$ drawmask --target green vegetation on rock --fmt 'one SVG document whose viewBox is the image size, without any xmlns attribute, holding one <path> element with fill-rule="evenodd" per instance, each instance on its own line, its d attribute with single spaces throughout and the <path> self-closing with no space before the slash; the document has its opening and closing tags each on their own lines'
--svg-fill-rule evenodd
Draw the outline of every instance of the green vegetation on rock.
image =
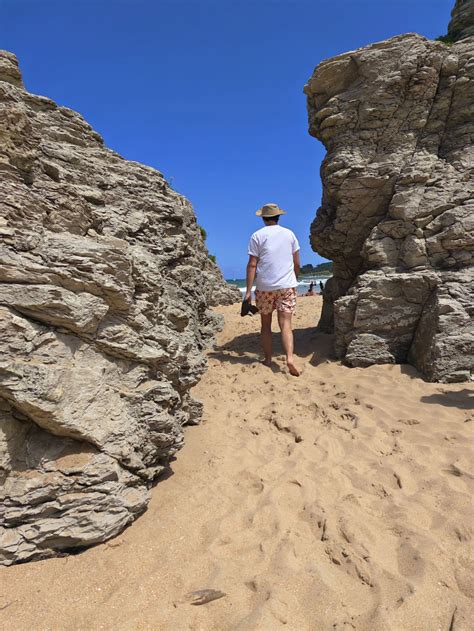
<svg viewBox="0 0 474 631">
<path fill-rule="evenodd" d="M 300 276 L 307 276 L 311 275 L 324 276 L 332 276 L 333 264 L 330 260 L 329 262 L 322 263 L 315 266 L 308 264 L 301 266 L 300 272 Z"/>
<path fill-rule="evenodd" d="M 451 45 L 455 43 L 455 39 L 450 35 L 449 34 L 445 35 L 442 35 L 435 38 L 435 41 L 439 41 L 447 45 Z"/>
</svg>

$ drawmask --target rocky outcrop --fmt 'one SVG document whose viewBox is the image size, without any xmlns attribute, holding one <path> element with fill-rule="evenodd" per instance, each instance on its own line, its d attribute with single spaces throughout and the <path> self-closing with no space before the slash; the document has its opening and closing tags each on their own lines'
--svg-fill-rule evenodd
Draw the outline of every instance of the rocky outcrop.
<svg viewBox="0 0 474 631">
<path fill-rule="evenodd" d="M 474 190 L 474 38 L 466 38 L 451 46 L 409 33 L 353 51 L 320 63 L 306 87 L 310 133 L 323 142 L 328 151 L 322 165 L 323 199 L 311 228 L 312 249 L 334 262 L 334 278 L 326 285 L 322 328 L 335 331 L 336 353 L 351 366 L 410 361 L 431 381 L 468 381 L 474 367 L 473 291 Z"/>
<path fill-rule="evenodd" d="M 201 407 L 188 393 L 206 367 L 202 352 L 221 322 L 209 309 L 210 304 L 240 300 L 239 291 L 226 285 L 216 265 L 210 261 L 190 203 L 170 188 L 160 172 L 124 159 L 104 146 L 101 137 L 75 112 L 25 91 L 15 56 L 3 51 L 0 57 L 0 565 L 46 557 L 64 550 L 96 543 L 115 535 L 147 507 L 150 485 L 183 442 L 183 424 L 199 422 Z"/>
<path fill-rule="evenodd" d="M 452 12 L 452 17 L 448 29 L 448 36 L 451 40 L 455 41 L 474 36 L 474 0 L 456 0 L 456 2 Z"/>
</svg>

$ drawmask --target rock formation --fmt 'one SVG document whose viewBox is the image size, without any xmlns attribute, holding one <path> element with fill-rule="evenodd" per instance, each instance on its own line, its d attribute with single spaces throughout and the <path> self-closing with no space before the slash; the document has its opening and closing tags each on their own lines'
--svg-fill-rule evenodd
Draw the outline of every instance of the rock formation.
<svg viewBox="0 0 474 631">
<path fill-rule="evenodd" d="M 202 352 L 221 322 L 208 308 L 211 304 L 240 300 L 239 291 L 226 285 L 216 265 L 210 261 L 190 203 L 170 188 L 161 174 L 154 169 L 126 160 L 104 146 L 101 137 L 76 112 L 25 91 L 15 56 L 0 51 L 0 561 L 0 565 L 50 556 L 64 550 L 97 543 L 118 533 L 147 507 L 150 485 L 183 442 L 183 424 L 199 422 L 200 404 L 188 394 L 206 367 Z"/>
<path fill-rule="evenodd" d="M 402 35 L 321 62 L 306 87 L 310 133 L 323 142 L 328 152 L 322 164 L 323 199 L 311 228 L 311 240 L 314 251 L 334 261 L 334 277 L 327 283 L 321 327 L 328 331 L 334 327 L 336 354 L 351 366 L 411 362 L 431 381 L 462 381 L 470 379 L 474 366 L 474 252 L 474 37 L 465 37 L 471 27 L 464 19 L 470 10 L 465 2 L 458 2 L 453 13 L 453 33 L 461 30 L 460 41 L 451 46 L 413 34 Z"/>
<path fill-rule="evenodd" d="M 474 36 L 474 0 L 456 0 L 455 6 L 452 12 L 452 18 L 448 28 L 448 37 L 452 40 L 457 41 L 465 38 Z"/>
</svg>

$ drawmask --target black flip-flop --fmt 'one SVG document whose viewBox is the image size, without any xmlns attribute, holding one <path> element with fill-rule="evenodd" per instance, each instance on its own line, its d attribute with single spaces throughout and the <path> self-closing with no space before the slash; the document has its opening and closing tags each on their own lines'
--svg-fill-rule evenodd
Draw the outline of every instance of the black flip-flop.
<svg viewBox="0 0 474 631">
<path fill-rule="evenodd" d="M 244 299 L 241 306 L 241 315 L 242 317 L 249 314 L 252 315 L 258 313 L 258 308 L 249 301 Z"/>
</svg>

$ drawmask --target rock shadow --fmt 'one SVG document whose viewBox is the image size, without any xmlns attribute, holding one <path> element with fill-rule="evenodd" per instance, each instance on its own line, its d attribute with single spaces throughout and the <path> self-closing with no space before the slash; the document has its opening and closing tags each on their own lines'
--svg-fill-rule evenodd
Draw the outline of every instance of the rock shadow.
<svg viewBox="0 0 474 631">
<path fill-rule="evenodd" d="M 158 484 L 163 482 L 174 476 L 174 471 L 172 470 L 172 466 L 177 459 L 176 456 L 172 456 L 166 460 L 163 464 L 164 468 L 151 482 L 151 488 L 153 488 Z M 189 426 L 184 426 L 185 431 Z"/>
<path fill-rule="evenodd" d="M 400 369 L 401 374 L 409 377 L 412 379 L 421 380 L 426 382 L 427 380 L 423 374 L 414 366 L 410 364 L 406 363 L 399 363 Z M 406 362 L 406 357 L 404 361 Z"/>
<path fill-rule="evenodd" d="M 439 404 L 448 407 L 455 407 L 472 411 L 474 411 L 474 389 L 464 388 L 461 390 L 452 392 L 448 391 L 443 392 L 430 395 L 422 396 L 420 400 L 424 403 Z"/>
</svg>

